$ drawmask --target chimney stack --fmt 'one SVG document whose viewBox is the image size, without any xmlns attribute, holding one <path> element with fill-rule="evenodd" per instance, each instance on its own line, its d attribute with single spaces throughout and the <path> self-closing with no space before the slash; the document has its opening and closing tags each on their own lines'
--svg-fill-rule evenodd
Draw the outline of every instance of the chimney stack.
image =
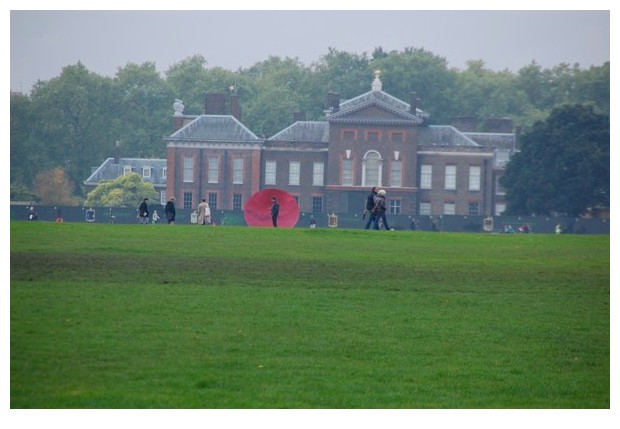
<svg viewBox="0 0 620 429">
<path fill-rule="evenodd" d="M 234 94 L 231 94 L 231 115 L 241 122 L 241 109 L 238 96 L 236 93 L 232 93 Z"/>
<path fill-rule="evenodd" d="M 121 153 L 120 142 L 118 141 L 117 140 L 115 145 L 114 152 L 114 164 L 119 164 L 120 162 L 120 157 Z"/>
<path fill-rule="evenodd" d="M 207 93 L 205 97 L 205 114 L 210 115 L 225 115 L 226 99 L 225 94 L 219 93 Z"/>
<path fill-rule="evenodd" d="M 327 93 L 327 109 L 331 111 L 331 113 L 335 113 L 339 111 L 340 98 L 340 94 L 337 92 L 333 92 L 331 91 Z"/>
<path fill-rule="evenodd" d="M 305 112 L 301 111 L 296 111 L 298 112 L 293 112 L 293 122 L 304 121 L 305 121 Z"/>
</svg>

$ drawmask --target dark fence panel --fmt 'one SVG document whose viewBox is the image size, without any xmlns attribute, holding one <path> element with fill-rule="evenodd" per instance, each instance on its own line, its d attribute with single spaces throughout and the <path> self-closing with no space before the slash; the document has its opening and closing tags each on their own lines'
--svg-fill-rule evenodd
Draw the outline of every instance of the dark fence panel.
<svg viewBox="0 0 620 429">
<path fill-rule="evenodd" d="M 485 216 L 425 216 L 391 215 L 387 214 L 389 226 L 396 230 L 415 230 L 445 232 L 501 233 L 510 225 L 517 233 L 520 226 L 528 225 L 531 233 L 540 233 L 551 234 L 556 233 L 556 226 L 560 225 L 563 233 L 600 234 L 610 234 L 610 220 L 597 218 L 542 217 L 497 216 L 492 218 L 492 228 L 487 231 L 484 227 Z M 361 214 L 353 213 L 340 213 L 334 214 L 301 212 L 296 227 L 310 228 L 310 219 L 314 218 L 317 228 L 328 227 L 330 216 L 337 216 L 334 223 L 339 228 L 363 229 L 365 224 Z M 35 206 L 39 221 L 55 222 L 58 218 L 66 222 L 86 222 L 88 207 L 58 206 Z M 92 207 L 95 211 L 95 223 L 137 224 L 137 209 L 128 208 Z M 242 211 L 212 210 L 212 218 L 215 225 L 246 225 Z M 10 220 L 28 220 L 29 210 L 28 205 L 10 205 Z M 176 224 L 192 224 L 192 214 L 195 210 L 185 209 L 177 209 Z M 149 206 L 152 214 L 156 209 L 160 217 L 160 224 L 166 224 L 163 206 L 154 204 Z"/>
</svg>

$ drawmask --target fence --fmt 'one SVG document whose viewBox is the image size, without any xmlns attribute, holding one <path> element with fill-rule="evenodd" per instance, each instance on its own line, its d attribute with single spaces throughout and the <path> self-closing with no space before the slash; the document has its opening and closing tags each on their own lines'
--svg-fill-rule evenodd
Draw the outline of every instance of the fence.
<svg viewBox="0 0 620 429">
<path fill-rule="evenodd" d="M 556 233 L 556 227 L 560 224 L 562 232 L 586 234 L 610 234 L 610 220 L 596 218 L 498 216 L 489 219 L 482 216 L 459 216 L 453 215 L 431 216 L 387 215 L 390 227 L 396 230 L 416 230 L 446 232 L 472 232 L 501 233 L 510 225 L 516 232 L 520 226 L 527 225 L 532 233 Z M 312 219 L 316 221 L 316 227 L 329 227 L 360 229 L 366 225 L 361 213 L 309 213 L 301 212 L 296 227 L 309 227 Z M 89 207 L 59 206 L 35 206 L 38 221 L 88 222 L 87 217 L 93 213 L 87 213 Z M 88 220 L 98 223 L 137 224 L 137 210 L 130 208 L 94 207 L 94 218 Z M 212 210 L 212 218 L 215 225 L 246 225 L 242 211 Z M 29 205 L 10 205 L 10 220 L 28 220 Z M 176 224 L 192 224 L 192 209 L 176 209 Z M 162 224 L 166 223 L 164 213 L 164 207 L 160 205 L 150 205 L 151 214 L 157 209 Z M 485 230 L 485 218 L 487 221 Z"/>
</svg>

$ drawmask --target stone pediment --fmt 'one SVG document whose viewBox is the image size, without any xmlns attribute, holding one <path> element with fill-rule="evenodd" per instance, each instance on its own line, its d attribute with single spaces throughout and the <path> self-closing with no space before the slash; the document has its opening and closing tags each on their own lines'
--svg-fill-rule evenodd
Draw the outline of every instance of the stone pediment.
<svg viewBox="0 0 620 429">
<path fill-rule="evenodd" d="M 394 106 L 376 98 L 370 98 L 349 106 L 342 105 L 344 108 L 330 115 L 327 120 L 331 123 L 373 124 L 400 125 L 419 125 L 423 123 L 423 119 L 404 110 L 394 107 Z"/>
</svg>

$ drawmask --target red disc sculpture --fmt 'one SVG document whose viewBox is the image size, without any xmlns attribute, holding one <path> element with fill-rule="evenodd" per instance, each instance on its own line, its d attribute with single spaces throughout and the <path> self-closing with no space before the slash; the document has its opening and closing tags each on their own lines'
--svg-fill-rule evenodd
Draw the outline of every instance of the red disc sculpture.
<svg viewBox="0 0 620 429">
<path fill-rule="evenodd" d="M 293 196 L 282 190 L 274 188 L 268 188 L 255 193 L 248 201 L 244 207 L 244 218 L 248 226 L 269 227 L 273 227 L 271 213 L 272 201 L 272 197 L 275 197 L 280 205 L 279 214 L 277 221 L 278 227 L 291 228 L 296 225 L 299 217 L 299 207 Z"/>
</svg>

